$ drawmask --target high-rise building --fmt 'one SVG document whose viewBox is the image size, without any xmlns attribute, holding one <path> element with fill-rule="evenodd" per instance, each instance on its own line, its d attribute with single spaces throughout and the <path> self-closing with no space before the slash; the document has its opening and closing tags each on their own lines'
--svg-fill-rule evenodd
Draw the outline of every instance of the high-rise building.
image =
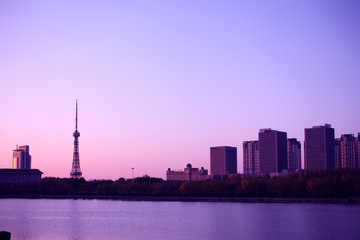
<svg viewBox="0 0 360 240">
<path fill-rule="evenodd" d="M 220 146 L 218 147 L 211 147 L 210 150 L 210 163 L 211 175 L 219 175 L 236 174 L 237 172 L 237 149 L 236 147 L 224 146 Z"/>
<path fill-rule="evenodd" d="M 356 145 L 357 145 L 356 139 L 353 134 L 342 134 L 340 139 L 336 139 L 335 144 L 335 153 L 340 150 L 340 159 L 337 159 L 338 163 L 338 167 L 343 168 L 355 168 L 356 166 L 356 155 L 357 149 Z M 337 141 L 338 143 L 338 148 L 336 145 Z"/>
<path fill-rule="evenodd" d="M 80 134 L 77 129 L 78 125 L 78 104 L 76 99 L 76 109 L 75 128 L 75 132 L 73 133 L 74 139 L 74 149 L 73 156 L 72 169 L 70 175 L 71 178 L 80 178 L 82 177 L 82 173 L 80 168 L 79 151 L 79 143 L 78 139 L 80 136 Z"/>
<path fill-rule="evenodd" d="M 259 146 L 260 168 L 260 173 L 279 173 L 287 169 L 287 134 L 288 133 L 274 130 L 270 129 L 261 129 L 259 133 Z"/>
<path fill-rule="evenodd" d="M 28 145 L 24 145 L 24 146 L 17 147 L 14 151 L 13 149 L 13 169 L 31 169 L 31 156 L 29 153 L 29 147 Z"/>
<path fill-rule="evenodd" d="M 243 144 L 243 166 L 244 174 L 255 174 L 260 172 L 259 165 L 259 141 L 244 141 Z"/>
<path fill-rule="evenodd" d="M 315 126 L 311 128 L 305 128 L 304 154 L 305 170 L 312 170 L 334 168 L 335 166 L 335 158 L 334 135 L 334 130 L 329 123 L 322 126 Z"/>
<path fill-rule="evenodd" d="M 337 168 L 341 168 L 341 152 L 340 139 L 338 138 L 336 139 L 334 139 L 334 147 L 335 163 L 335 167 Z"/>
<path fill-rule="evenodd" d="M 287 140 L 288 166 L 288 170 L 291 171 L 297 171 L 301 170 L 301 143 L 295 138 L 291 138 Z"/>
<path fill-rule="evenodd" d="M 360 168 L 360 133 L 358 133 L 358 137 L 355 140 L 356 144 L 355 145 L 356 150 L 355 150 L 356 152 L 355 157 L 356 159 L 355 164 L 356 162 L 355 166 L 356 168 Z"/>
</svg>

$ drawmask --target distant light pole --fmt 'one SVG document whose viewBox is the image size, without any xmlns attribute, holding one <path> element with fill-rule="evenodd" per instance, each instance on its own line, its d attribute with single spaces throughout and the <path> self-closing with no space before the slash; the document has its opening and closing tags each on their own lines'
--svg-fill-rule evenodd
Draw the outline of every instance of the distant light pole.
<svg viewBox="0 0 360 240">
<path fill-rule="evenodd" d="M 134 184 L 134 167 L 132 167 L 132 184 Z"/>
</svg>

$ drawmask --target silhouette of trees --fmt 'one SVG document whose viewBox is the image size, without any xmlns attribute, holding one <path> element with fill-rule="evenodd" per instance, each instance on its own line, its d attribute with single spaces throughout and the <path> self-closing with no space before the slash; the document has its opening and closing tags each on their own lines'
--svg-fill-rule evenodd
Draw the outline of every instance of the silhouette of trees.
<svg viewBox="0 0 360 240">
<path fill-rule="evenodd" d="M 262 176 L 248 176 L 222 180 L 182 182 L 178 181 L 165 181 L 160 178 L 154 178 L 146 175 L 142 177 L 135 178 L 134 180 L 121 178 L 115 181 L 109 180 L 97 180 L 87 181 L 84 179 L 56 178 L 48 177 L 42 179 L 40 185 L 28 184 L 15 185 L 13 184 L 0 184 L 0 195 L 20 195 L 33 194 L 63 196 L 82 195 L 131 196 L 187 196 L 198 197 L 202 196 L 207 197 L 295 197 L 299 198 L 306 197 L 323 198 L 346 197 L 360 197 L 360 169 L 330 169 L 332 170 L 311 171 L 291 173 L 286 176 L 276 176 L 270 177 L 269 173 Z"/>
</svg>

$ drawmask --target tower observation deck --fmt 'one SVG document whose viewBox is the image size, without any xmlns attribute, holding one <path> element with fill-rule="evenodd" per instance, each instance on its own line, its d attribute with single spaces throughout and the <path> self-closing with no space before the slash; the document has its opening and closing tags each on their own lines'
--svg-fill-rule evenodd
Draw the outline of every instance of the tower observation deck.
<svg viewBox="0 0 360 240">
<path fill-rule="evenodd" d="M 70 175 L 71 178 L 80 178 L 82 177 L 82 173 L 80 168 L 79 151 L 79 143 L 78 139 L 80 136 L 80 134 L 77 129 L 78 123 L 78 103 L 76 99 L 76 113 L 75 126 L 75 130 L 73 134 L 74 138 L 74 149 L 73 156 L 72 169 Z"/>
</svg>

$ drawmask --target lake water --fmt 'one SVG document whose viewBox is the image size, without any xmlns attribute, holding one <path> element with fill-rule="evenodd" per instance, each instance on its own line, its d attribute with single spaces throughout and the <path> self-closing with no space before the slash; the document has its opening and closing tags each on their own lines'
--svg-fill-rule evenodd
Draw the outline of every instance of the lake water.
<svg viewBox="0 0 360 240">
<path fill-rule="evenodd" d="M 360 239 L 360 205 L 324 204 L 289 204 L 249 203 L 165 202 L 152 202 L 97 200 L 65 200 L 35 199 L 0 199 L 0 231 L 4 230 L 12 232 L 12 240 L 72 239 L 76 240 L 85 239 L 123 239 L 127 240 L 152 239 L 160 240 L 167 239 L 212 239 L 216 240 L 227 239 L 319 239 Z"/>
</svg>

